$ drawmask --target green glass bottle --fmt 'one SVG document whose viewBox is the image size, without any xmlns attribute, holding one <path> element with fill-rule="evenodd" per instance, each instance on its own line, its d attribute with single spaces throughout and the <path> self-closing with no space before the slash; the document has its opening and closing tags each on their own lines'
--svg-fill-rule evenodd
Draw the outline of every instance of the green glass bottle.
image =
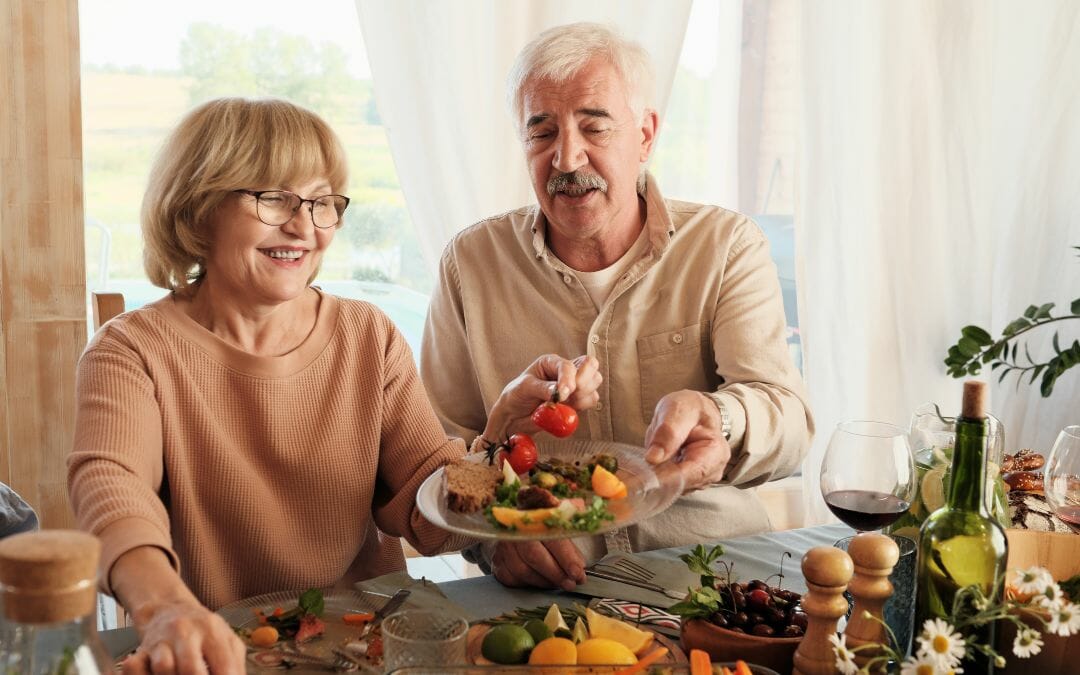
<svg viewBox="0 0 1080 675">
<path fill-rule="evenodd" d="M 966 381 L 964 385 L 962 412 L 956 419 L 950 489 L 946 504 L 929 516 L 919 530 L 918 583 L 914 635 L 920 634 L 925 621 L 934 618 L 949 619 L 957 591 L 971 585 L 978 585 L 987 596 L 998 597 L 1002 594 L 1007 554 L 1007 545 L 1004 530 L 990 515 L 983 497 L 986 477 L 985 470 L 988 424 L 985 408 L 986 384 L 978 381 Z M 962 666 L 966 675 L 993 673 L 993 661 L 979 653 L 964 662 Z M 993 624 L 973 629 L 978 643 L 992 646 L 994 637 Z"/>
</svg>

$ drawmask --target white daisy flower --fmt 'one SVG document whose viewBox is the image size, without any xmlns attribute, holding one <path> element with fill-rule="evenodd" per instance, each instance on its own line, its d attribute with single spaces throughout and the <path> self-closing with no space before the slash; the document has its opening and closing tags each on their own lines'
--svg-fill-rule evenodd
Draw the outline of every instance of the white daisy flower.
<svg viewBox="0 0 1080 675">
<path fill-rule="evenodd" d="M 1031 596 L 1043 593 L 1048 586 L 1054 584 L 1054 580 L 1047 570 L 1036 565 L 1025 570 L 1018 570 L 1014 583 L 1016 589 L 1021 595 Z"/>
<path fill-rule="evenodd" d="M 1041 594 L 1034 597 L 1032 602 L 1037 605 L 1051 612 L 1066 602 L 1065 597 L 1057 583 L 1050 582 L 1042 591 Z"/>
<path fill-rule="evenodd" d="M 1013 644 L 1013 653 L 1020 658 L 1028 658 L 1039 653 L 1044 643 L 1039 632 L 1030 628 L 1025 627 L 1018 632 Z"/>
<path fill-rule="evenodd" d="M 831 634 L 828 639 L 833 646 L 833 651 L 836 657 L 835 665 L 838 671 L 844 675 L 854 675 L 858 672 L 859 666 L 854 662 L 855 655 L 846 645 L 846 635 Z"/>
<path fill-rule="evenodd" d="M 901 663 L 900 675 L 937 675 L 937 671 L 934 660 L 927 656 L 911 657 Z"/>
<path fill-rule="evenodd" d="M 916 655 L 920 657 L 926 656 L 931 658 L 940 670 L 949 670 L 958 665 L 966 653 L 966 645 L 963 637 L 947 622 L 939 618 L 934 618 L 924 623 L 922 632 L 918 639 L 920 645 Z"/>
<path fill-rule="evenodd" d="M 1049 608 L 1050 616 L 1050 620 L 1046 627 L 1048 632 L 1055 633 L 1060 636 L 1070 636 L 1080 631 L 1080 608 L 1077 604 L 1064 602 L 1060 606 Z"/>
</svg>

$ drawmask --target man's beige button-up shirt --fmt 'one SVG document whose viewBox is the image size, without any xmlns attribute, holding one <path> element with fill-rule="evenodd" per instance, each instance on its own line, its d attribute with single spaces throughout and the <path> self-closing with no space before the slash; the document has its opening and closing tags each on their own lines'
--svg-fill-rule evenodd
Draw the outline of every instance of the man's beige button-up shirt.
<svg viewBox="0 0 1080 675">
<path fill-rule="evenodd" d="M 750 487 L 791 474 L 800 465 L 814 430 L 803 383 L 789 355 L 779 279 L 763 232 L 747 217 L 719 208 L 664 199 L 650 175 L 645 190 L 649 247 L 619 280 L 604 305 L 598 311 L 573 270 L 556 258 L 545 242 L 546 220 L 536 204 L 485 220 L 458 233 L 445 249 L 424 332 L 421 360 L 422 379 L 447 432 L 470 441 L 484 428 L 487 414 L 506 384 L 544 352 L 570 358 L 586 353 L 598 359 L 603 377 L 599 406 L 582 414 L 577 436 L 641 445 L 658 400 L 681 388 L 715 393 L 732 414 L 732 457 L 720 486 L 685 494 L 672 508 L 629 531 L 634 551 L 689 544 L 769 530 L 766 511 Z M 589 559 L 604 555 L 602 538 L 590 537 L 577 542 Z"/>
</svg>

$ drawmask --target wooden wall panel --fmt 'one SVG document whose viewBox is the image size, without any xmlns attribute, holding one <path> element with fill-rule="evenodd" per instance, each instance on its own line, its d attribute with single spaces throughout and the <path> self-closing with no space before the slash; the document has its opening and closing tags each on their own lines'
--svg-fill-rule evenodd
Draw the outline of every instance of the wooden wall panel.
<svg viewBox="0 0 1080 675">
<path fill-rule="evenodd" d="M 70 449 L 74 418 L 74 367 L 87 339 L 82 190 L 82 153 L 77 0 L 3 0 L 0 4 L 0 160 L 0 414 L 0 479 L 10 485 L 34 506 L 45 527 L 70 527 L 73 523 L 66 494 L 66 457 Z"/>
</svg>

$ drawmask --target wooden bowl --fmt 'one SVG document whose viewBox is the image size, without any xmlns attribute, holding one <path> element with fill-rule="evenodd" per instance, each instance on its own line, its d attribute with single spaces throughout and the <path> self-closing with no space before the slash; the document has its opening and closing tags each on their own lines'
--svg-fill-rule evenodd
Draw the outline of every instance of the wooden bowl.
<svg viewBox="0 0 1080 675">
<path fill-rule="evenodd" d="M 1025 569 L 1036 565 L 1047 569 L 1056 581 L 1062 581 L 1080 573 L 1080 535 L 1072 533 L 1046 532 L 1032 530 L 1008 529 L 1006 533 L 1008 544 L 1007 570 Z M 1060 673 L 1073 672 L 1080 660 L 1080 635 L 1065 637 L 1043 633 L 1044 646 L 1039 654 L 1022 660 L 1012 653 L 1012 643 L 1015 637 L 1015 629 L 1011 623 L 999 623 L 997 651 L 1006 657 L 1007 668 L 996 671 L 1007 675 Z M 1075 603 L 1079 598 L 1071 598 Z"/>
<path fill-rule="evenodd" d="M 798 637 L 791 638 L 761 637 L 749 634 L 735 632 L 701 619 L 683 620 L 681 634 L 681 640 L 684 651 L 688 654 L 692 648 L 706 651 L 714 662 L 730 662 L 741 660 L 783 673 L 792 672 L 794 655 L 802 639 Z"/>
</svg>

